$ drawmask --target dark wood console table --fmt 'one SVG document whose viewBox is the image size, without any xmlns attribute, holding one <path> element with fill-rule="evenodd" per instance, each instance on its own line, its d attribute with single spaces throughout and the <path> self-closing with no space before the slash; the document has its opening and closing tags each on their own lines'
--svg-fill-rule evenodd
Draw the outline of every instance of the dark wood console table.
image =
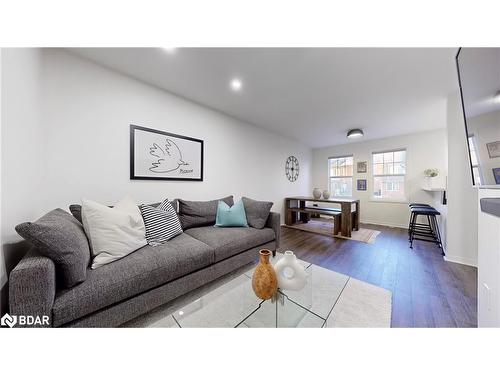
<svg viewBox="0 0 500 375">
<path fill-rule="evenodd" d="M 360 201 L 357 199 L 345 199 L 341 198 L 323 199 L 316 199 L 312 197 L 287 197 L 285 200 L 285 223 L 287 226 L 291 226 L 300 220 L 306 224 L 312 214 L 324 214 L 333 216 L 336 214 L 341 214 L 341 226 L 340 231 L 342 236 L 347 237 L 351 237 L 351 230 L 359 230 L 360 210 Z M 305 202 L 314 202 L 340 204 L 341 206 L 340 210 L 326 207 L 307 207 Z M 355 210 L 351 209 L 353 205 L 355 205 Z"/>
</svg>

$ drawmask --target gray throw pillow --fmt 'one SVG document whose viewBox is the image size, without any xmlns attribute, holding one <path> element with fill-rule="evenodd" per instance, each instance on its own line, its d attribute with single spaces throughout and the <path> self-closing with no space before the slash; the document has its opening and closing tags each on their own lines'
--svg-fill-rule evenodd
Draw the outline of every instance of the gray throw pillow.
<svg viewBox="0 0 500 375">
<path fill-rule="evenodd" d="M 74 204 L 69 206 L 69 209 L 72 214 L 79 222 L 83 224 L 81 210 L 81 205 L 79 204 Z M 170 202 L 176 211 L 177 213 L 178 209 L 178 203 L 177 199 L 174 199 L 174 200 Z M 156 202 L 158 203 L 148 204 L 148 206 L 157 207 L 162 203 L 160 202 Z M 112 208 L 114 206 L 108 206 Z"/>
<path fill-rule="evenodd" d="M 74 217 L 76 219 L 82 224 L 83 224 L 82 217 L 82 208 L 80 204 L 74 204 L 69 206 L 69 209 L 71 213 Z"/>
<path fill-rule="evenodd" d="M 34 222 L 28 222 L 17 225 L 15 230 L 24 238 L 35 246 L 39 253 L 49 258 L 55 263 L 57 275 L 64 287 L 71 287 L 85 280 L 88 266 L 90 261 L 90 250 L 87 238 L 82 225 L 73 217 L 68 213 L 61 209 L 55 209 Z"/>
<path fill-rule="evenodd" d="M 245 197 L 242 198 L 247 218 L 247 221 L 250 226 L 254 228 L 260 229 L 264 228 L 270 213 L 273 202 L 258 201 Z"/>
<path fill-rule="evenodd" d="M 189 201 L 178 199 L 178 207 L 179 217 L 183 230 L 186 230 L 190 228 L 205 226 L 210 226 L 215 224 L 217 211 L 218 202 L 223 201 L 231 207 L 234 203 L 233 196 L 229 196 L 227 197 L 210 201 Z"/>
</svg>

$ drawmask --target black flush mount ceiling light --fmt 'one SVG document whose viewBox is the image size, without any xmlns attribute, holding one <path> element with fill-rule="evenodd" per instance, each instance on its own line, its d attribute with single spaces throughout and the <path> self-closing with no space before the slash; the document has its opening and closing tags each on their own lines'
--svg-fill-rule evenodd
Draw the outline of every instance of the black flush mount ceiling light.
<svg viewBox="0 0 500 375">
<path fill-rule="evenodd" d="M 347 132 L 347 138 L 358 138 L 363 136 L 364 134 L 362 130 L 360 129 L 352 129 Z"/>
</svg>

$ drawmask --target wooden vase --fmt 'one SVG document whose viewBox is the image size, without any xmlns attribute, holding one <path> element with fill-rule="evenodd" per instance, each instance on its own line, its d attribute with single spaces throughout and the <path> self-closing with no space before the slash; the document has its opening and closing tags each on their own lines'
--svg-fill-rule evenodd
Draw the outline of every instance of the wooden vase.
<svg viewBox="0 0 500 375">
<path fill-rule="evenodd" d="M 257 297 L 263 300 L 267 300 L 272 298 L 277 291 L 278 283 L 277 276 L 273 266 L 270 264 L 269 259 L 272 253 L 271 251 L 266 249 L 259 250 L 260 258 L 260 262 L 256 268 L 253 275 L 252 280 L 252 287 Z"/>
</svg>

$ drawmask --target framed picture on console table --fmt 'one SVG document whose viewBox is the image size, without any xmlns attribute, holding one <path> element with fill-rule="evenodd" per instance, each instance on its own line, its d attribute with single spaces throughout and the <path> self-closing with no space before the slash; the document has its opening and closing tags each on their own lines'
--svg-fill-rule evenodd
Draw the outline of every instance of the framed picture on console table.
<svg viewBox="0 0 500 375">
<path fill-rule="evenodd" d="M 135 180 L 180 180 L 203 181 L 203 162 L 204 144 L 203 140 L 134 125 L 130 125 L 130 179 Z"/>
</svg>

